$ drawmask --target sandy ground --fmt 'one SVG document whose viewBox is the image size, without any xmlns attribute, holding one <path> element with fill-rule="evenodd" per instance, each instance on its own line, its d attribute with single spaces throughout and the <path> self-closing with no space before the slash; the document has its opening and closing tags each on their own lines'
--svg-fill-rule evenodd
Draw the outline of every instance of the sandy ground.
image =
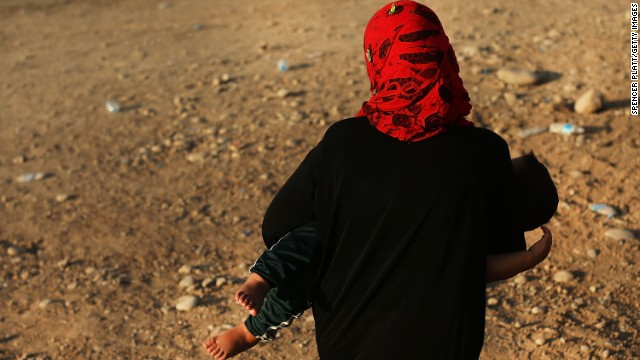
<svg viewBox="0 0 640 360">
<path fill-rule="evenodd" d="M 270 199 L 331 123 L 354 114 L 369 93 L 360 47 L 365 23 L 384 1 L 346 0 L 306 1 L 92 0 L 2 0 L 0 10 L 0 359 L 206 359 L 200 343 L 207 337 L 243 320 L 246 315 L 231 299 L 252 261 L 261 253 L 260 222 Z M 438 13 L 455 47 L 474 108 L 472 120 L 506 137 L 514 157 L 532 149 L 550 169 L 561 196 L 559 211 L 550 224 L 556 243 L 549 260 L 524 276 L 489 286 L 486 340 L 482 359 L 631 359 L 640 357 L 640 260 L 638 184 L 640 180 L 639 119 L 629 115 L 629 29 L 628 2 L 601 0 L 580 2 L 541 0 L 523 2 L 434 0 L 428 4 Z M 242 354 L 241 359 L 316 359 L 313 318 L 306 314 L 275 341 Z M 507 85 L 495 75 L 502 66 L 517 66 L 544 75 L 537 85 Z M 570 122 L 587 128 L 585 134 L 569 136 L 547 133 L 520 139 L 519 130 L 553 123 Z M 605 103 L 597 113 L 583 115 L 573 112 L 573 102 L 592 87 L 604 95 Z M 184 295 L 196 295 L 200 303 L 190 311 L 176 311 L 175 304 Z M 611 204 L 618 213 L 610 218 L 590 210 L 591 203 Z M 632 236 L 620 241 L 604 235 L 610 229 L 628 229 Z M 108 113 L 104 103 L 111 98 L 120 104 L 121 112 Z M 22 183 L 15 178 L 28 173 L 43 173 L 37 180 Z M 288 60 L 289 71 L 279 72 L 276 65 L 280 58 Z M 569 272 L 568 279 L 553 280 L 562 269 Z M 178 283 L 190 274 L 194 285 Z"/>
</svg>

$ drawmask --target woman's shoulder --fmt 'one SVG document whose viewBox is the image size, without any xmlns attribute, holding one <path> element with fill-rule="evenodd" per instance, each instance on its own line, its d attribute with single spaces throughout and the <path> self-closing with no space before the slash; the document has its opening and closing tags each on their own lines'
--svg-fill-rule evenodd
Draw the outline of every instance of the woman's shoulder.
<svg viewBox="0 0 640 360">
<path fill-rule="evenodd" d="M 338 136 L 362 129 L 367 129 L 370 125 L 365 117 L 351 117 L 336 122 L 331 125 L 327 130 L 325 134 L 325 138 L 329 138 Z"/>
</svg>

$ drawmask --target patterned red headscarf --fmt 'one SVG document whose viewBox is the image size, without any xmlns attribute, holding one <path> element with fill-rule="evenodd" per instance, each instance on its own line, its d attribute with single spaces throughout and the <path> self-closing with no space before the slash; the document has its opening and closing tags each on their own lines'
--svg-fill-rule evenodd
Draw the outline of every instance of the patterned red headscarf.
<svg viewBox="0 0 640 360">
<path fill-rule="evenodd" d="M 382 132 L 402 141 L 414 142 L 425 139 L 443 132 L 451 128 L 474 126 L 463 117 L 469 114 L 471 106 L 469 97 L 458 74 L 459 69 L 455 55 L 438 17 L 431 9 L 413 1 L 398 1 L 382 7 L 370 20 L 365 31 L 364 41 L 367 70 L 371 85 L 372 97 L 362 107 L 356 116 L 366 116 L 371 124 Z"/>
</svg>

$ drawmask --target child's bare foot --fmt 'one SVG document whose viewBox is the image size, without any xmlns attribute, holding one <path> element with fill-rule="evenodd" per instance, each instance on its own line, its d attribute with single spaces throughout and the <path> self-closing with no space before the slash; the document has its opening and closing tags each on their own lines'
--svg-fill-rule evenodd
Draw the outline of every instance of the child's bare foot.
<svg viewBox="0 0 640 360">
<path fill-rule="evenodd" d="M 220 360 L 225 360 L 251 348 L 257 344 L 259 340 L 249 332 L 244 323 L 226 331 L 219 335 L 208 339 L 203 344 L 208 353 L 215 359 Z"/>
<path fill-rule="evenodd" d="M 268 282 L 261 276 L 255 273 L 251 273 L 245 283 L 240 287 L 235 296 L 237 302 L 241 304 L 252 316 L 257 316 L 261 306 L 267 293 L 271 288 Z"/>
</svg>

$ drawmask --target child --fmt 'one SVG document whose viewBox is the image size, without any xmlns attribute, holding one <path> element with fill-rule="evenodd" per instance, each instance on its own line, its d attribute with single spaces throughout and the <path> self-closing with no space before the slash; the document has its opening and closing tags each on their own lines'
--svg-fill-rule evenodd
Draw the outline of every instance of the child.
<svg viewBox="0 0 640 360">
<path fill-rule="evenodd" d="M 245 322 L 217 336 L 208 339 L 204 344 L 205 349 L 216 359 L 226 359 L 254 346 L 261 340 L 272 340 L 280 328 L 288 326 L 294 318 L 298 318 L 311 304 L 315 275 L 313 271 L 318 265 L 317 256 L 320 252 L 314 220 L 282 237 L 274 246 L 263 254 L 250 269 L 251 273 L 248 279 L 240 288 L 236 294 L 236 301 L 244 306 L 251 315 Z M 534 267 L 546 258 L 551 248 L 552 236 L 548 229 L 542 225 L 548 222 L 557 209 L 558 199 L 557 191 L 547 170 L 537 159 L 532 152 L 512 160 L 515 177 L 520 195 L 522 227 L 525 232 L 541 227 L 544 233 L 543 237 L 526 251 L 507 254 L 488 256 L 487 261 L 486 278 L 488 282 L 506 279 Z"/>
</svg>

